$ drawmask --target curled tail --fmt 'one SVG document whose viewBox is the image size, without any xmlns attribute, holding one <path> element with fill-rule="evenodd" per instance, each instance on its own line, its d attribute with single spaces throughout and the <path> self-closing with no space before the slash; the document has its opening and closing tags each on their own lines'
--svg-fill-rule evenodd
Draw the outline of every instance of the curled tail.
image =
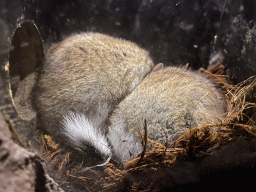
<svg viewBox="0 0 256 192">
<path fill-rule="evenodd" d="M 108 161 L 109 161 L 112 154 L 111 149 L 108 142 L 106 137 L 103 135 L 98 127 L 94 127 L 87 117 L 83 114 L 81 113 L 73 112 L 69 111 L 66 115 L 64 115 L 62 122 L 62 128 L 63 128 L 62 132 L 66 137 L 71 144 L 75 146 L 80 148 L 85 149 L 85 145 L 83 144 L 88 144 L 92 146 L 99 152 L 106 157 L 108 157 Z M 102 166 L 104 165 L 103 163 Z"/>
<path fill-rule="evenodd" d="M 62 129 L 62 134 L 64 134 L 70 143 L 74 146 L 86 150 L 86 146 L 83 144 L 91 145 L 101 154 L 108 159 L 102 164 L 91 167 L 86 167 L 78 172 L 82 172 L 97 166 L 103 166 L 107 164 L 110 160 L 113 157 L 117 158 L 120 162 L 125 162 L 135 157 L 142 152 L 142 146 L 140 143 L 140 139 L 136 139 L 132 133 L 126 131 L 124 127 L 125 127 L 123 120 L 117 120 L 115 124 L 109 128 L 109 132 L 106 136 L 102 134 L 100 128 L 92 123 L 84 114 L 70 111 L 70 112 L 63 116 L 62 125 L 63 131 Z M 97 121 L 97 117 L 93 118 L 93 122 Z"/>
</svg>

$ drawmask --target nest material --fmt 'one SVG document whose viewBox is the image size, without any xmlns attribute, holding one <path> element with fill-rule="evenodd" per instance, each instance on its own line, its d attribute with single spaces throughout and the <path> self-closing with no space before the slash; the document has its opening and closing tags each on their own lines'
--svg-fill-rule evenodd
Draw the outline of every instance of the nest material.
<svg viewBox="0 0 256 192">
<path fill-rule="evenodd" d="M 201 69 L 197 72 L 202 73 L 218 85 L 226 98 L 227 110 L 226 118 L 220 124 L 207 124 L 200 128 L 192 128 L 187 132 L 182 135 L 174 142 L 167 147 L 161 144 L 155 143 L 155 148 L 128 162 L 124 166 L 124 170 L 119 170 L 114 166 L 109 164 L 105 170 L 107 177 L 106 176 L 104 191 L 161 191 L 172 188 L 178 185 L 199 182 L 201 173 L 206 169 L 222 169 L 224 165 L 227 167 L 239 166 L 243 166 L 245 162 L 252 164 L 256 164 L 256 160 L 254 152 L 256 149 L 256 127 L 253 118 L 255 114 L 255 110 L 256 104 L 252 102 L 255 98 L 256 78 L 252 77 L 234 87 L 228 83 L 227 78 L 224 74 L 224 66 L 219 63 L 207 70 Z M 218 130 L 216 132 L 210 131 L 213 128 Z M 225 157 L 225 161 L 219 160 Z M 239 151 L 240 149 L 244 152 Z"/>
<path fill-rule="evenodd" d="M 146 134 L 141 136 L 144 145 L 144 149 L 140 156 L 128 162 L 120 169 L 115 165 L 108 163 L 104 170 L 105 174 L 98 170 L 89 170 L 92 172 L 82 175 L 73 175 L 72 170 L 80 170 L 84 163 L 72 167 L 70 157 L 75 156 L 68 153 L 62 154 L 63 150 L 56 144 L 48 136 L 44 136 L 44 147 L 46 152 L 44 157 L 45 161 L 56 167 L 59 173 L 71 182 L 79 183 L 84 186 L 87 191 L 163 191 L 173 189 L 177 186 L 181 186 L 185 184 L 199 182 L 202 178 L 201 174 L 207 170 L 216 170 L 239 165 L 243 166 L 244 163 L 252 165 L 256 164 L 256 155 L 253 154 L 256 149 L 256 128 L 254 120 L 256 105 L 253 101 L 255 97 L 256 78 L 252 77 L 245 81 L 235 86 L 230 85 L 227 80 L 227 76 L 223 75 L 225 70 L 224 66 L 219 63 L 207 70 L 201 69 L 197 72 L 206 76 L 216 84 L 226 98 L 227 112 L 226 118 L 220 124 L 207 124 L 200 128 L 194 127 L 179 137 L 175 142 L 164 145 L 155 142 L 148 139 Z M 156 146 L 151 151 L 146 151 L 146 142 L 150 142 Z M 147 129 L 146 120 L 144 124 L 145 134 Z M 217 130 L 213 132 L 212 129 Z"/>
</svg>

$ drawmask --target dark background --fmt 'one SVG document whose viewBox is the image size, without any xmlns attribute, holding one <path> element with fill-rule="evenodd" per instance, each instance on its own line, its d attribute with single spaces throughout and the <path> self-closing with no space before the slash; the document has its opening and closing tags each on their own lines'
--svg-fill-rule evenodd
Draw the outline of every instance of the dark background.
<svg viewBox="0 0 256 192">
<path fill-rule="evenodd" d="M 254 23 L 256 19 L 256 4 L 255 0 L 151 0 L 7 0 L 0 0 L 0 15 L 2 28 L 0 32 L 11 39 L 13 33 L 16 28 L 18 23 L 25 20 L 33 20 L 38 27 L 44 41 L 45 51 L 53 43 L 61 40 L 72 33 L 77 33 L 83 31 L 94 31 L 108 34 L 117 37 L 121 37 L 135 42 L 146 49 L 150 51 L 155 63 L 163 62 L 166 65 L 184 65 L 188 62 L 194 70 L 202 67 L 206 68 L 217 60 L 216 58 L 221 59 L 222 63 L 227 66 L 227 73 L 230 77 L 231 82 L 235 84 L 243 80 L 256 73 L 254 41 L 255 32 Z M 218 39 L 217 44 L 213 47 L 213 41 L 219 26 Z M 222 10 L 224 14 L 220 23 Z M 223 11 L 225 1 L 226 5 Z"/>
</svg>

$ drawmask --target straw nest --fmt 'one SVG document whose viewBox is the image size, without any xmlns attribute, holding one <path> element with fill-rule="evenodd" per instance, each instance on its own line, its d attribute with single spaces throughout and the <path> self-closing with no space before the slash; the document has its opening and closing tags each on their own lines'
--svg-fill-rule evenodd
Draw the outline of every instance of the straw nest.
<svg viewBox="0 0 256 192">
<path fill-rule="evenodd" d="M 222 64 L 218 63 L 207 70 L 199 69 L 198 72 L 206 76 L 214 82 L 225 96 L 227 108 L 226 118 L 220 124 L 207 124 L 202 127 L 193 127 L 187 132 L 182 135 L 174 142 L 163 145 L 150 140 L 145 135 L 141 135 L 144 144 L 149 141 L 155 145 L 154 149 L 148 151 L 145 144 L 142 153 L 136 158 L 128 162 L 121 168 L 109 163 L 104 167 L 104 175 L 96 170 L 93 174 L 96 177 L 90 178 L 81 175 L 73 175 L 67 169 L 70 162 L 70 154 L 67 154 L 63 159 L 58 156 L 62 151 L 48 136 L 45 136 L 45 146 L 55 150 L 47 151 L 44 159 L 49 162 L 54 162 L 58 165 L 58 169 L 68 177 L 76 178 L 75 182 L 82 183 L 88 186 L 87 191 L 123 191 L 163 191 L 190 183 L 200 182 L 205 173 L 213 173 L 228 167 L 232 168 L 240 166 L 248 165 L 252 166 L 256 164 L 256 156 L 254 151 L 256 151 L 256 128 L 255 124 L 256 116 L 256 105 L 254 102 L 256 94 L 256 77 L 252 77 L 242 82 L 235 86 L 229 84 L 225 75 L 225 68 Z M 148 128 L 145 120 L 144 125 L 144 130 Z M 81 168 L 82 164 L 76 167 L 75 169 Z M 218 131 L 209 131 L 213 128 Z"/>
<path fill-rule="evenodd" d="M 123 170 L 118 169 L 110 163 L 105 170 L 107 174 L 104 190 L 109 191 L 161 191 L 172 188 L 178 185 L 199 182 L 204 169 L 221 169 L 228 166 L 232 167 L 242 165 L 249 162 L 252 165 L 256 164 L 255 154 L 254 154 L 256 139 L 255 113 L 256 111 L 254 102 L 256 94 L 256 78 L 252 77 L 235 86 L 229 85 L 227 78 L 224 74 L 224 66 L 219 63 L 206 70 L 201 69 L 197 72 L 205 75 L 219 86 L 226 99 L 227 109 L 226 117 L 220 124 L 207 124 L 200 128 L 194 127 L 179 137 L 175 142 L 163 145 L 151 141 L 145 137 L 141 138 L 155 144 L 155 148 L 147 152 L 143 152 L 140 156 L 126 163 Z M 243 152 L 238 151 L 243 143 L 246 147 L 248 143 L 254 146 L 249 149 L 243 149 Z M 215 132 L 209 131 L 213 127 L 218 130 Z M 221 158 L 226 155 L 225 163 Z M 144 128 L 146 129 L 146 123 Z M 233 159 L 239 159 L 239 161 Z"/>
</svg>

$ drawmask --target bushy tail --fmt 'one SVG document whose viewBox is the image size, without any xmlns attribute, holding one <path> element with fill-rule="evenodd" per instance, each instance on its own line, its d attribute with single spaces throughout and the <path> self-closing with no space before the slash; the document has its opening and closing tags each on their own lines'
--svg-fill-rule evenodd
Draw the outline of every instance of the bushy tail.
<svg viewBox="0 0 256 192">
<path fill-rule="evenodd" d="M 103 135 L 98 127 L 94 127 L 87 117 L 83 114 L 81 113 L 73 112 L 69 111 L 64 117 L 62 121 L 63 133 L 68 139 L 71 144 L 75 146 L 79 147 L 83 149 L 85 143 L 91 145 L 103 155 L 106 157 L 111 157 L 112 155 L 111 149 L 108 142 L 106 137 Z"/>
</svg>

